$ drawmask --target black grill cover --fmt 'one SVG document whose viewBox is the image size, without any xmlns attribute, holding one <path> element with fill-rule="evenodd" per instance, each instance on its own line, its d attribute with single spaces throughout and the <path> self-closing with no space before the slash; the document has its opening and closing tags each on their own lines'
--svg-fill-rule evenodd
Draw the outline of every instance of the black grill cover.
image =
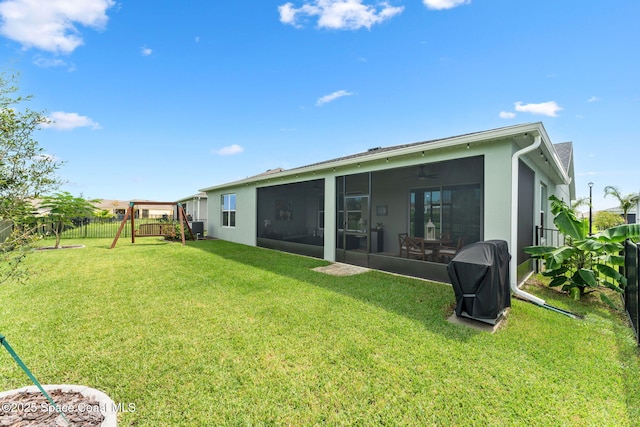
<svg viewBox="0 0 640 427">
<path fill-rule="evenodd" d="M 510 259 L 507 242 L 502 240 L 490 240 L 471 244 L 461 248 L 457 254 L 447 266 L 448 273 L 454 289 L 456 300 L 455 314 L 459 317 L 467 317 L 494 325 L 502 315 L 505 309 L 510 306 L 509 263 Z"/>
</svg>

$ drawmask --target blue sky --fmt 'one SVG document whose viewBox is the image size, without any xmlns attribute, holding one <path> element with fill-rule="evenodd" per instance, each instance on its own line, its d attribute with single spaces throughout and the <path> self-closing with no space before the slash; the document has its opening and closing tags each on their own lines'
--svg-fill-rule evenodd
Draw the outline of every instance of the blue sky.
<svg viewBox="0 0 640 427">
<path fill-rule="evenodd" d="M 20 91 L 35 96 L 29 108 L 44 110 L 55 123 L 35 134 L 47 153 L 64 162 L 59 175 L 68 182 L 62 189 L 84 197 L 125 200 L 135 198 L 170 201 L 196 193 L 198 189 L 257 174 L 275 167 L 291 168 L 359 152 L 371 147 L 409 143 L 541 120 L 554 142 L 574 141 L 577 196 L 589 196 L 588 182 L 593 181 L 594 209 L 616 207 L 615 199 L 602 197 L 605 185 L 617 185 L 625 195 L 640 191 L 640 24 L 640 2 L 633 0 L 594 1 L 515 0 L 293 0 L 236 2 L 147 0 L 0 0 L 0 69 L 20 73 Z"/>
</svg>

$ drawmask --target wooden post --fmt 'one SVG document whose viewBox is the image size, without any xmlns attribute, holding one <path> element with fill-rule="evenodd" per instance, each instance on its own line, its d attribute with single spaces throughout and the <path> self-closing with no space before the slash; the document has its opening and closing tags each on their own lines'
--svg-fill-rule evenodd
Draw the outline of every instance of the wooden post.
<svg viewBox="0 0 640 427">
<path fill-rule="evenodd" d="M 135 202 L 130 202 L 131 218 L 131 233 L 132 243 L 135 243 L 135 227 L 134 222 L 135 212 L 134 208 L 135 206 Z"/>
<path fill-rule="evenodd" d="M 115 237 L 110 247 L 110 250 L 114 248 L 117 242 L 129 216 L 132 209 L 131 206 L 126 212 L 123 220 L 120 225 Z"/>
<path fill-rule="evenodd" d="M 174 202 L 130 202 L 125 217 L 118 230 L 115 238 L 110 248 L 115 247 L 117 241 L 124 227 L 128 218 L 131 217 L 131 231 L 132 243 L 135 243 L 135 204 L 146 205 L 163 205 L 165 206 L 174 204 Z M 178 203 L 178 214 L 181 226 L 181 236 L 183 245 L 186 245 L 185 227 L 188 231 L 192 240 L 196 240 L 190 227 L 186 219 L 186 214 L 182 206 Z M 164 233 L 158 235 L 166 235 Z"/>
<path fill-rule="evenodd" d="M 190 236 L 191 236 L 191 240 L 196 240 L 196 239 L 186 218 L 186 214 L 183 207 L 179 204 L 177 206 L 178 210 L 178 214 L 180 222 L 181 227 L 182 241 L 183 245 L 186 244 L 185 229 L 185 227 L 188 231 Z"/>
<path fill-rule="evenodd" d="M 185 239 L 185 234 L 184 230 L 185 226 L 184 221 L 185 220 L 182 207 L 178 203 L 178 214 L 180 223 L 181 235 L 181 240 L 183 245 L 185 245 L 186 244 Z"/>
</svg>

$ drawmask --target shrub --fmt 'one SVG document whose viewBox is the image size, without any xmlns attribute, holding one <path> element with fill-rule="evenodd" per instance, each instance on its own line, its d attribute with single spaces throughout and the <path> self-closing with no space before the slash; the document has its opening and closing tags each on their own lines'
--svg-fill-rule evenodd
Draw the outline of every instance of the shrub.
<svg viewBox="0 0 640 427">
<path fill-rule="evenodd" d="M 587 292 L 599 292 L 601 299 L 613 307 L 614 305 L 603 291 L 606 287 L 622 294 L 627 279 L 616 269 L 624 264 L 624 257 L 620 255 L 623 248 L 623 243 L 627 238 L 636 239 L 640 237 L 640 224 L 628 224 L 612 227 L 592 236 L 588 235 L 588 221 L 577 219 L 573 210 L 557 197 L 551 195 L 552 209 L 555 225 L 566 237 L 564 245 L 559 247 L 549 246 L 534 246 L 525 248 L 525 252 L 531 254 L 533 258 L 544 260 L 545 268 L 543 275 L 551 278 L 550 286 L 555 287 L 559 286 L 573 298 L 578 299 Z"/>
</svg>

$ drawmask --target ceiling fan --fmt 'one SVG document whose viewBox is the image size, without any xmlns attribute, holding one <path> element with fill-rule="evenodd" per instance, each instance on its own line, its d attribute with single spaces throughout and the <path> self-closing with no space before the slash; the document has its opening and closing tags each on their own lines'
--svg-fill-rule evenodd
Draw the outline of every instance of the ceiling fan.
<svg viewBox="0 0 640 427">
<path fill-rule="evenodd" d="M 427 168 L 426 170 L 426 165 L 421 165 L 417 176 L 418 179 L 421 180 L 431 179 L 438 178 L 439 174 L 437 173 L 428 173 Z"/>
</svg>

